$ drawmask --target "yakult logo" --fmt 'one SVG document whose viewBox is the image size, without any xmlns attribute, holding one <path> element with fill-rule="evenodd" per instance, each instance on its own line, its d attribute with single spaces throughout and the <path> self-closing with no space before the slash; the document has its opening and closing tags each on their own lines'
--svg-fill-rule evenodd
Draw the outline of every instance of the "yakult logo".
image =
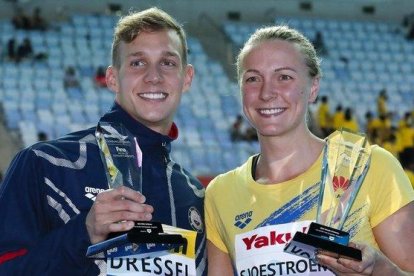
<svg viewBox="0 0 414 276">
<path fill-rule="evenodd" d="M 268 235 L 261 235 L 255 234 L 249 237 L 246 237 L 242 239 L 243 242 L 246 247 L 245 249 L 248 250 L 255 249 L 253 248 L 258 249 L 269 246 L 278 245 L 283 245 L 287 243 L 291 240 L 295 233 L 290 232 L 280 233 L 276 231 L 270 231 Z M 305 234 L 307 230 L 307 227 L 305 227 L 302 230 Z"/>
</svg>

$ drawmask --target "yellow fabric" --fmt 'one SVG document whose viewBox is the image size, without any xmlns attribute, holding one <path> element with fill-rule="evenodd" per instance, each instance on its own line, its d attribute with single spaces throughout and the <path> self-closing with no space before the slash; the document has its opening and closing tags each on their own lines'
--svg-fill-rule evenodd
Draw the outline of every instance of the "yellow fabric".
<svg viewBox="0 0 414 276">
<path fill-rule="evenodd" d="M 282 183 L 266 185 L 256 183 L 251 176 L 252 156 L 243 165 L 231 171 L 216 177 L 207 187 L 205 201 L 205 210 L 207 237 L 214 245 L 224 252 L 228 252 L 233 261 L 235 257 L 235 235 L 253 230 L 259 225 L 269 224 L 273 225 L 297 221 L 312 220 L 316 219 L 316 214 L 322 158 L 322 153 L 319 158 L 306 172 L 291 180 Z M 350 232 L 352 241 L 362 241 L 378 248 L 371 229 L 414 199 L 414 192 L 408 178 L 398 161 L 388 152 L 377 146 L 371 146 L 372 154 L 371 165 L 360 190 L 351 209 L 343 229 Z M 241 222 L 246 226 L 242 229 L 234 225 Z"/>
</svg>

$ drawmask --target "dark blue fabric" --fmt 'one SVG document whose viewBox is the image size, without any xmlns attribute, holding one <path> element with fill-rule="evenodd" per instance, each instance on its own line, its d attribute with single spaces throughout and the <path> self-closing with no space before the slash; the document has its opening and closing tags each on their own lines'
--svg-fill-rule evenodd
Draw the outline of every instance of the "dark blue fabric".
<svg viewBox="0 0 414 276">
<path fill-rule="evenodd" d="M 6 253 L 27 248 L 28 254 L 0 264 L 0 275 L 99 275 L 99 270 L 93 259 L 86 258 L 85 253 L 90 243 L 85 224 L 86 216 L 97 193 L 107 188 L 107 182 L 100 155 L 94 136 L 95 128 L 72 133 L 55 140 L 38 143 L 19 152 L 13 160 L 0 188 L 0 257 Z M 170 225 L 175 221 L 177 227 L 194 230 L 189 218 L 189 212 L 195 208 L 204 219 L 203 196 L 195 196 L 194 190 L 204 192 L 201 183 L 178 165 L 170 160 L 170 154 L 172 138 L 157 133 L 139 123 L 131 117 L 115 103 L 111 110 L 100 119 L 109 122 L 121 122 L 138 139 L 143 155 L 143 193 L 147 199 L 147 203 L 154 206 L 153 220 Z M 201 268 L 205 266 L 205 227 L 197 236 L 198 255 L 197 263 Z M 167 163 L 172 167 L 170 193 L 167 181 Z M 200 275 L 205 275 L 207 269 L 201 269 Z"/>
</svg>

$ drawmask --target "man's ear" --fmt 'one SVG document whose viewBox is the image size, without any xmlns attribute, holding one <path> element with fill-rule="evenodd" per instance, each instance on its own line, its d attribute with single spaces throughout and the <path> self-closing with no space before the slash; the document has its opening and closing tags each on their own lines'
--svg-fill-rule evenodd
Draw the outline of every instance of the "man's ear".
<svg viewBox="0 0 414 276">
<path fill-rule="evenodd" d="M 117 93 L 119 88 L 118 85 L 117 74 L 117 70 L 115 67 L 111 66 L 109 66 L 106 71 L 106 79 L 107 87 L 112 91 L 116 93 Z"/>
<path fill-rule="evenodd" d="M 183 88 L 183 92 L 187 92 L 190 89 L 192 81 L 194 74 L 194 67 L 190 64 L 188 64 L 185 69 L 185 72 Z"/>
</svg>

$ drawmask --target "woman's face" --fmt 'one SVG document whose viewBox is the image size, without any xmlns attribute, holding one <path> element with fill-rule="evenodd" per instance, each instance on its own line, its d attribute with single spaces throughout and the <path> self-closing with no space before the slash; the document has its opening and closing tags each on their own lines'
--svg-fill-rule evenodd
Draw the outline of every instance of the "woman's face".
<svg viewBox="0 0 414 276">
<path fill-rule="evenodd" d="M 259 136 L 277 136 L 297 130 L 299 128 L 307 128 L 306 123 L 306 116 L 308 104 L 316 99 L 317 94 L 319 87 L 319 78 L 310 78 L 304 57 L 295 44 L 286 41 L 278 40 L 268 40 L 252 47 L 247 51 L 245 56 L 241 63 L 242 69 L 240 82 L 242 95 L 243 109 L 246 116 L 258 132 Z"/>
</svg>

